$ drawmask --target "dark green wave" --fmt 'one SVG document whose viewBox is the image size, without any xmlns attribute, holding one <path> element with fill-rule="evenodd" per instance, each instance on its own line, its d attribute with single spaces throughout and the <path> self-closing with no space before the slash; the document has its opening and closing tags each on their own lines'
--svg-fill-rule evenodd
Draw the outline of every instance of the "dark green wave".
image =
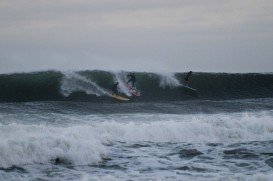
<svg viewBox="0 0 273 181">
<path fill-rule="evenodd" d="M 217 100 L 232 99 L 262 98 L 273 97 L 273 74 L 261 74 L 255 73 L 239 74 L 217 73 L 193 73 L 190 86 L 198 90 L 198 92 L 192 91 L 182 86 L 174 86 L 162 85 L 161 75 L 155 73 L 135 72 L 137 79 L 136 87 L 141 90 L 142 96 L 140 97 L 131 97 L 131 101 L 140 101 L 144 102 L 155 101 L 175 101 L 180 100 L 203 99 Z M 98 96 L 93 94 L 87 93 L 82 89 L 76 90 L 77 86 L 89 86 L 92 90 L 92 85 L 87 85 L 88 82 L 82 83 L 76 79 L 71 82 L 71 87 L 73 85 L 75 90 L 65 97 L 62 91 L 62 84 L 68 73 L 64 73 L 56 71 L 46 71 L 42 72 L 23 73 L 9 74 L 4 74 L 0 75 L 0 102 L 43 101 L 80 101 L 103 102 L 112 101 L 112 98 L 102 95 Z M 115 80 L 114 72 L 100 71 L 93 70 L 95 71 L 86 71 L 74 72 L 77 74 L 95 83 L 102 88 L 109 89 Z M 175 73 L 174 75 L 176 79 L 182 83 L 186 73 Z M 67 87 L 70 84 L 68 80 Z M 123 72 L 124 76 L 127 72 Z"/>
</svg>

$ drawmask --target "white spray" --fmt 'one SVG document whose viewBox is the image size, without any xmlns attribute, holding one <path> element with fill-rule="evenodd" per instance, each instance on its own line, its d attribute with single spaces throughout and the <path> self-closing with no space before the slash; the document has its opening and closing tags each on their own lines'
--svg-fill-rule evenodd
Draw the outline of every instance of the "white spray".
<svg viewBox="0 0 273 181">
<path fill-rule="evenodd" d="M 68 96 L 72 93 L 76 91 L 83 91 L 88 94 L 99 96 L 105 95 L 108 94 L 103 88 L 99 87 L 96 83 L 77 73 L 73 72 L 68 72 L 70 73 L 64 73 L 64 77 L 61 84 L 61 93 L 65 96 L 67 97 Z"/>
<path fill-rule="evenodd" d="M 127 95 L 127 96 L 131 96 L 131 94 L 128 89 L 126 85 L 125 84 L 126 80 L 126 76 L 125 72 L 113 72 L 114 78 L 115 81 L 119 82 L 119 91 Z"/>
<path fill-rule="evenodd" d="M 160 81 L 159 86 L 163 88 L 170 87 L 172 88 L 176 87 L 181 86 L 181 84 L 177 78 L 176 78 L 174 73 L 157 73 L 157 74 L 159 77 Z"/>
</svg>

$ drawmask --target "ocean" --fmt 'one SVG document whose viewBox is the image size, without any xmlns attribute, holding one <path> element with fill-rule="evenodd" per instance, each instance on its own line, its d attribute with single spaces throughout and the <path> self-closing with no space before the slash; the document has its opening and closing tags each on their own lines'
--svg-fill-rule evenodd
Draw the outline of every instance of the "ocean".
<svg viewBox="0 0 273 181">
<path fill-rule="evenodd" d="M 168 73 L 134 72 L 137 79 L 136 86 L 141 92 L 141 97 L 132 97 L 124 84 L 128 72 L 122 71 L 115 72 L 95 70 L 62 72 L 56 71 L 4 74 L 0 75 L 0 180 L 16 181 L 25 180 L 80 180 L 84 181 L 95 180 L 197 180 L 245 180 L 249 181 L 272 180 L 273 170 L 273 73 L 193 73 L 190 85 L 195 91 L 183 87 L 183 79 L 187 73 Z M 114 81 L 120 81 L 119 94 L 129 98 L 128 102 L 121 102 L 108 96 L 105 90 L 110 89 Z"/>
</svg>

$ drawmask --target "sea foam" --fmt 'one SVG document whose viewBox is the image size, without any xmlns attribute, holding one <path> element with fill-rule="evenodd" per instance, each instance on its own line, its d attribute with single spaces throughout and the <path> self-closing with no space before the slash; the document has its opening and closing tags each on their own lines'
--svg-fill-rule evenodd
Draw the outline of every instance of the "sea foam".
<svg viewBox="0 0 273 181">
<path fill-rule="evenodd" d="M 77 117 L 72 119 L 84 121 L 76 122 L 63 126 L 24 124 L 15 123 L 11 124 L 0 124 L 0 167 L 4 168 L 17 165 L 36 163 L 47 163 L 59 159 L 72 164 L 79 165 L 87 165 L 99 163 L 107 153 L 108 145 L 120 141 L 129 143 L 142 142 L 174 142 L 197 143 L 223 143 L 227 144 L 232 143 L 254 141 L 263 141 L 272 140 L 273 134 L 273 121 L 271 113 L 250 114 L 244 113 L 234 113 L 236 114 L 190 115 L 172 115 L 144 114 L 124 115 L 100 116 L 92 115 Z"/>
<path fill-rule="evenodd" d="M 41 125 L 33 125 L 11 124 L 9 125 L 0 125 L 0 167 L 5 168 L 15 165 L 19 165 L 35 163 L 46 163 L 53 162 L 57 159 L 77 165 L 86 165 L 100 162 L 102 158 L 106 153 L 105 145 L 103 147 L 103 140 L 97 139 L 90 129 L 82 126 L 76 126 L 63 128 L 61 127 L 56 127 Z"/>
</svg>

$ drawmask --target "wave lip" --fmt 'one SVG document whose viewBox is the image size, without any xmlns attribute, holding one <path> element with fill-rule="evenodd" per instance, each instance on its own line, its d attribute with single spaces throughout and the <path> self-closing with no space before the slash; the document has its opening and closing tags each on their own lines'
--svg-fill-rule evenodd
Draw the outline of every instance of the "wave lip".
<svg viewBox="0 0 273 181">
<path fill-rule="evenodd" d="M 93 70 L 95 71 L 63 72 L 53 71 L 0 75 L 0 102 L 38 101 L 74 101 L 109 102 L 112 100 L 107 95 L 106 90 L 111 89 L 113 82 L 117 81 L 121 82 L 119 91 L 121 95 L 130 96 L 129 92 L 124 85 L 127 79 L 128 72 L 112 72 Z M 196 99 L 209 99 L 213 100 L 234 99 L 269 98 L 273 98 L 273 74 L 259 74 L 255 73 L 241 74 L 213 73 L 194 73 L 189 86 L 199 90 L 195 91 L 183 87 L 185 73 L 157 73 L 135 72 L 137 79 L 136 87 L 142 92 L 142 96 L 133 100 L 142 102 L 157 101 L 191 100 Z"/>
</svg>

